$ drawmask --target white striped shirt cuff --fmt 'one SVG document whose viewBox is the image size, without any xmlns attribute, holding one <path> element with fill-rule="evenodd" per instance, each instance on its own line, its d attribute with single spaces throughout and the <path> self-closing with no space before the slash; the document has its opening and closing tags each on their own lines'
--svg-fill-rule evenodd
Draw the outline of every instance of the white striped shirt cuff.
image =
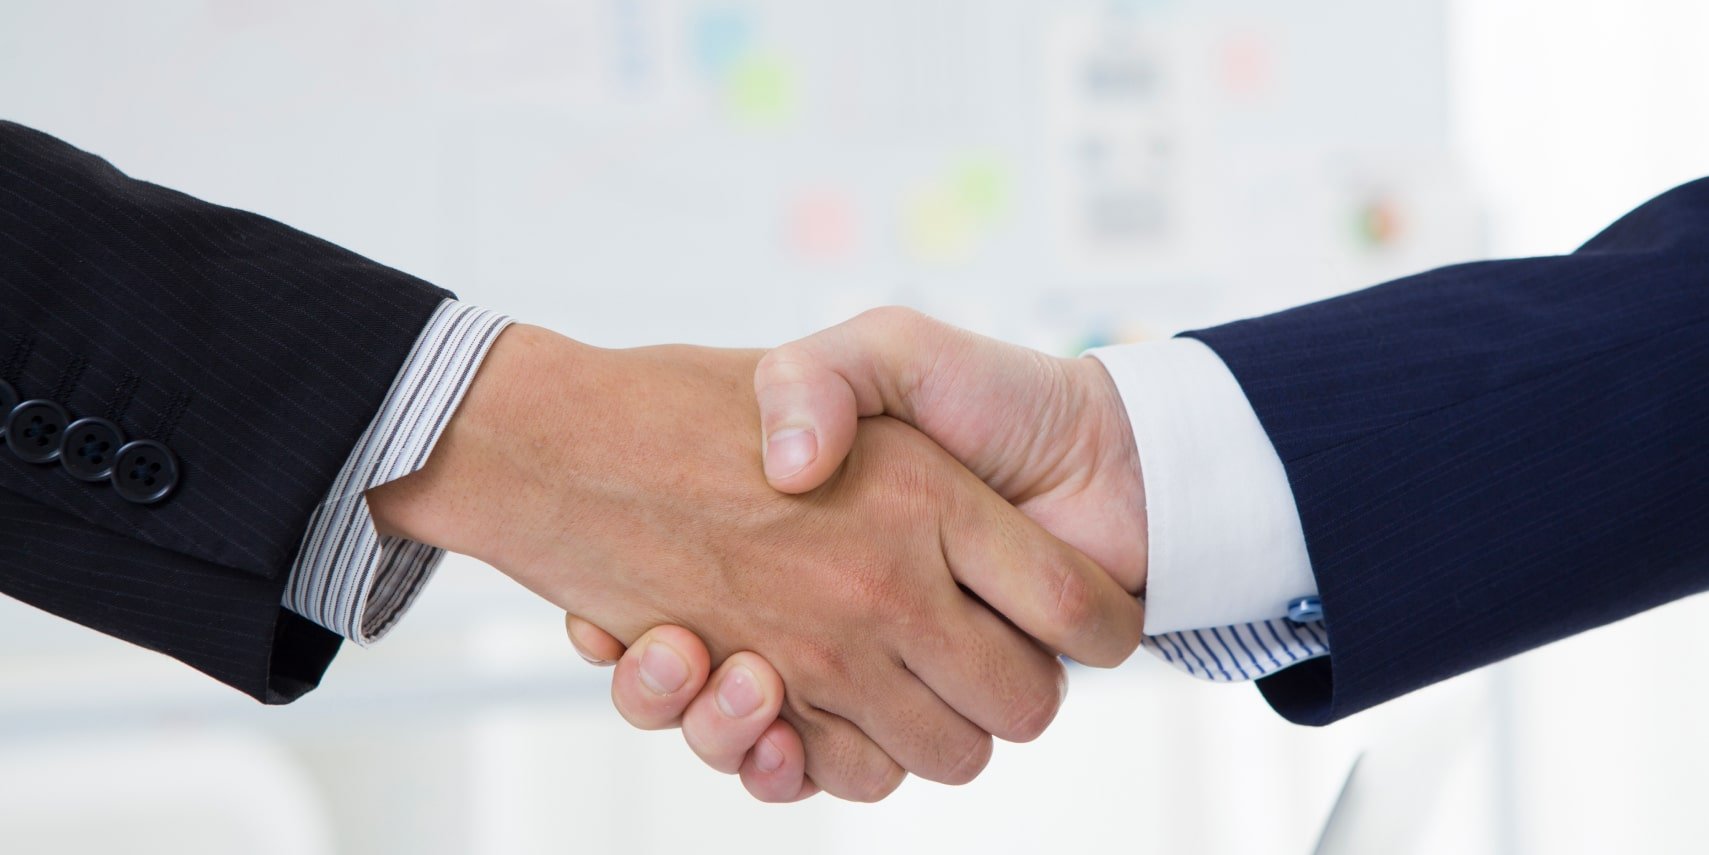
<svg viewBox="0 0 1709 855">
<path fill-rule="evenodd" d="M 1286 469 L 1236 378 L 1212 349 L 1197 340 L 1177 339 L 1095 349 L 1087 352 L 1105 365 L 1126 407 L 1139 451 L 1147 505 L 1148 551 L 1145 649 L 1190 675 L 1220 683 L 1254 679 L 1330 652 L 1330 639 L 1321 621 L 1302 623 L 1285 618 L 1291 601 L 1318 593 Z"/>
<path fill-rule="evenodd" d="M 363 646 L 384 636 L 413 601 L 444 557 L 444 550 L 377 533 L 366 498 L 366 491 L 418 471 L 425 463 L 466 392 L 491 345 L 512 320 L 501 314 L 449 299 L 439 305 L 413 347 L 377 415 L 357 443 L 322 504 L 315 510 L 286 587 L 284 607 Z"/>
<path fill-rule="evenodd" d="M 1280 618 L 1271 620 L 1216 628 L 1184 630 L 1144 636 L 1142 646 L 1178 669 L 1198 678 L 1219 682 L 1233 682 L 1256 679 L 1276 672 L 1308 659 L 1329 655 L 1330 650 L 1327 632 L 1321 621 L 1302 623 Z"/>
</svg>

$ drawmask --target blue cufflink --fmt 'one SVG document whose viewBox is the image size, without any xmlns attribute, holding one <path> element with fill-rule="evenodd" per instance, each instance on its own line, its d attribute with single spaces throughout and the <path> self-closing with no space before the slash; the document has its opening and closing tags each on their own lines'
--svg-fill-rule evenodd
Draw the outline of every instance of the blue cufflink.
<svg viewBox="0 0 1709 855">
<path fill-rule="evenodd" d="M 1308 623 L 1321 621 L 1323 617 L 1323 611 L 1321 598 L 1317 596 L 1309 596 L 1291 600 L 1287 605 L 1287 619 L 1296 623 Z"/>
</svg>

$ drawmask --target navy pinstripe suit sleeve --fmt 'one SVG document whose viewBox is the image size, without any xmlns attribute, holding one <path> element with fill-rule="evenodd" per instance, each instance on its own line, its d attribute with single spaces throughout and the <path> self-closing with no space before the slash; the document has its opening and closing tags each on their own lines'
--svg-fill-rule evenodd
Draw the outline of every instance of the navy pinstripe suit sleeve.
<svg viewBox="0 0 1709 855">
<path fill-rule="evenodd" d="M 1709 178 L 1674 189 L 1633 211 L 1571 255 L 1457 265 L 1282 313 L 1188 334 L 1211 346 L 1233 371 L 1285 464 L 1324 606 L 1332 654 L 1259 681 L 1267 698 L 1287 719 L 1306 724 L 1325 724 L 1436 681 L 1709 588 Z"/>
<path fill-rule="evenodd" d="M 161 440 L 176 451 L 184 473 L 174 495 L 157 505 L 127 503 L 109 486 L 78 481 L 54 465 L 29 464 L 0 451 L 0 592 L 137 644 L 166 653 L 268 703 L 290 701 L 315 685 L 337 649 L 338 637 L 281 607 L 286 580 L 310 518 L 382 402 L 417 337 L 448 292 L 261 216 L 217 206 L 127 176 L 98 158 L 22 125 L 0 122 L 0 373 L 25 398 L 54 398 L 73 415 L 111 418 L 128 437 Z"/>
</svg>

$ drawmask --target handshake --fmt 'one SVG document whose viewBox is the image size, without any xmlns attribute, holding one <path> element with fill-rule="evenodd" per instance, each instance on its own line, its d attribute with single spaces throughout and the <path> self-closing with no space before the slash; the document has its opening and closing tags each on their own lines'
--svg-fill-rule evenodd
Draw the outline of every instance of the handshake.
<svg viewBox="0 0 1709 855">
<path fill-rule="evenodd" d="M 100 159 L 25 127 L 0 121 L 0 268 L 0 334 L 12 343 L 0 369 L 7 458 L 0 467 L 0 592 L 180 659 L 261 700 L 287 703 L 315 686 L 342 638 L 369 640 L 391 624 L 440 554 L 410 541 L 478 557 L 566 611 L 571 639 L 588 659 L 617 662 L 612 696 L 637 727 L 681 726 L 696 754 L 770 802 L 818 792 L 867 801 L 889 794 L 906 773 L 957 784 L 979 774 L 996 739 L 1033 739 L 1056 715 L 1065 682 L 1059 657 L 1113 667 L 1142 643 L 1183 672 L 1222 683 L 1257 679 L 1269 705 L 1290 722 L 1322 726 L 1438 681 L 1709 588 L 1709 178 L 1658 195 L 1567 255 L 1454 265 L 1286 311 L 1081 359 L 1056 359 L 949 328 L 909 311 L 885 309 L 768 353 L 683 347 L 599 350 L 455 301 L 445 292 L 273 222 L 126 178 Z"/>
<path fill-rule="evenodd" d="M 424 469 L 368 493 L 379 531 L 481 558 L 567 612 L 571 640 L 592 662 L 615 662 L 613 701 L 629 723 L 650 729 L 680 726 L 696 755 L 767 801 L 793 801 L 819 792 L 870 802 L 891 793 L 908 773 L 954 785 L 972 780 L 987 765 L 995 738 L 1030 741 L 1051 723 L 1067 687 L 1059 655 L 1101 668 L 1121 664 L 1141 642 L 1147 557 L 1144 493 L 1136 441 L 1114 382 L 1095 359 L 1058 359 L 954 329 L 906 309 L 881 309 L 771 352 L 668 346 L 616 351 L 588 347 L 542 329 L 517 325 L 501 334 Z"/>
</svg>

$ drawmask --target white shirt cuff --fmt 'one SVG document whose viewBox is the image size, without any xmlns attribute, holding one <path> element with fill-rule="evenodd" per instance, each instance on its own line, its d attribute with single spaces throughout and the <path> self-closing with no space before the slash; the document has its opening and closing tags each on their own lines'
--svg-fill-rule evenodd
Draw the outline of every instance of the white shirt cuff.
<svg viewBox="0 0 1709 855">
<path fill-rule="evenodd" d="M 384 636 L 416 597 L 444 556 L 443 550 L 399 538 L 383 537 L 375 530 L 365 491 L 415 472 L 424 465 L 467 390 L 493 342 L 512 321 L 504 315 L 448 299 L 438 306 L 412 349 L 374 419 L 358 441 L 322 504 L 314 512 L 286 587 L 284 606 L 321 626 L 365 646 Z"/>
<path fill-rule="evenodd" d="M 1269 621 L 1285 616 L 1289 601 L 1317 593 L 1294 500 L 1283 464 L 1237 381 L 1215 352 L 1198 340 L 1179 338 L 1090 350 L 1113 377 L 1135 433 L 1145 489 L 1149 548 L 1146 593 L 1146 633 L 1151 635 Z"/>
</svg>

